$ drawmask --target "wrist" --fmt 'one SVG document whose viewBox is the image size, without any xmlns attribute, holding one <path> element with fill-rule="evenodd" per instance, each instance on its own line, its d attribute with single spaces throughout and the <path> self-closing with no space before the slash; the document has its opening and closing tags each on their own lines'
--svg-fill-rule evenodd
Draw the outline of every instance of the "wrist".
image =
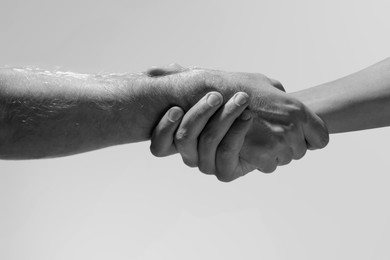
<svg viewBox="0 0 390 260">
<path fill-rule="evenodd" d="M 295 98 L 301 102 L 310 110 L 321 118 L 327 126 L 329 133 L 333 133 L 338 132 L 337 127 L 338 124 L 336 119 L 337 117 L 337 111 L 341 105 L 335 98 L 329 98 L 329 93 L 325 93 L 321 90 L 328 88 L 324 84 L 318 86 L 295 92 L 288 94 Z"/>
<path fill-rule="evenodd" d="M 127 133 L 123 143 L 135 142 L 149 140 L 154 128 L 167 110 L 173 106 L 177 106 L 181 107 L 186 111 L 201 98 L 203 92 L 203 71 L 190 69 L 185 71 L 169 75 L 154 77 L 143 74 L 123 78 L 122 81 L 125 86 L 125 98 L 119 97 L 120 101 L 117 111 L 124 132 Z"/>
</svg>

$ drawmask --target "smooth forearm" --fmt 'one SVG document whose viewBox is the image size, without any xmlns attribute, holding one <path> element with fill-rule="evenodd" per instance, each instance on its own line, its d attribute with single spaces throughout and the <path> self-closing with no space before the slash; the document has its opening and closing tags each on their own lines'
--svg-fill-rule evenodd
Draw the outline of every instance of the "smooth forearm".
<svg viewBox="0 0 390 260">
<path fill-rule="evenodd" d="M 388 126 L 390 125 L 390 58 L 368 68 L 343 78 L 311 88 L 310 88 L 290 94 L 301 101 L 322 118 L 326 123 L 330 133 L 336 133 L 360 130 Z"/>
</svg>

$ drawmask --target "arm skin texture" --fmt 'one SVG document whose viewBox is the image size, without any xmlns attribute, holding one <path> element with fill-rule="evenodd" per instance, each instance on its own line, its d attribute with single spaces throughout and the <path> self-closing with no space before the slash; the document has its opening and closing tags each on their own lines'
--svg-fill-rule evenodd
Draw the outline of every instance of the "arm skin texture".
<svg viewBox="0 0 390 260">
<path fill-rule="evenodd" d="M 57 72 L 53 73 L 34 69 L 16 69 L 9 68 L 0 70 L 0 159 L 26 159 L 55 157 L 84 152 L 114 145 L 141 141 L 149 139 L 154 122 L 161 116 L 160 111 L 164 111 L 168 106 L 179 103 L 187 108 L 186 102 L 178 102 L 173 88 L 167 89 L 168 85 L 157 81 L 142 74 L 132 74 L 91 75 Z M 192 79 L 191 84 L 197 84 Z"/>
<path fill-rule="evenodd" d="M 255 165 L 265 165 L 264 171 L 273 171 L 279 153 L 301 144 L 304 136 L 313 148 L 323 148 L 328 142 L 328 133 L 324 124 L 320 118 L 310 111 L 300 101 L 289 96 L 277 87 L 280 84 L 260 74 L 236 73 L 192 68 L 184 69 L 179 72 L 162 76 L 141 73 L 135 74 L 86 75 L 67 72 L 51 72 L 38 70 L 9 68 L 0 70 L 0 159 L 22 159 L 45 158 L 70 155 L 115 145 L 142 141 L 150 139 L 152 133 L 159 120 L 170 107 L 178 106 L 187 111 L 209 91 L 221 92 L 224 103 L 237 92 L 242 91 L 248 94 L 250 107 L 254 117 L 253 124 L 246 138 L 242 155 L 248 163 Z M 189 142 L 193 142 L 190 128 L 183 128 L 178 135 L 177 143 L 183 147 Z M 206 146 L 211 142 L 216 142 L 211 132 L 204 140 Z M 197 159 L 191 156 L 189 164 L 195 164 Z M 296 152 L 293 156 L 302 156 L 304 152 Z M 299 136 L 298 140 L 292 136 Z"/>
<path fill-rule="evenodd" d="M 216 175 L 219 180 L 228 182 L 256 169 L 268 174 L 274 171 L 278 165 L 288 164 L 292 159 L 298 160 L 304 156 L 308 147 L 312 150 L 325 147 L 328 142 L 328 132 L 324 122 L 300 101 L 286 94 L 281 84 L 260 74 L 242 73 L 230 73 L 218 72 L 229 84 L 237 87 L 246 86 L 236 89 L 237 94 L 223 105 L 219 102 L 213 105 L 209 102 L 212 95 L 216 98 L 221 94 L 211 92 L 185 113 L 180 123 L 178 121 L 184 112 L 180 107 L 172 107 L 160 121 L 154 130 L 151 142 L 151 151 L 155 156 L 162 157 L 179 152 L 185 164 L 191 167 L 198 167 L 201 172 L 208 174 Z M 181 70 L 182 66 L 170 66 L 157 68 L 148 71 L 149 75 L 171 75 Z M 249 111 L 244 111 L 244 118 L 253 118 L 245 123 L 236 117 L 247 107 Z M 240 95 L 241 103 L 236 100 Z M 176 116 L 170 117 L 175 110 Z M 245 127 L 250 122 L 250 128 Z"/>
<path fill-rule="evenodd" d="M 332 82 L 290 94 L 294 98 L 300 101 L 323 119 L 326 123 L 330 133 L 336 133 L 367 129 L 381 127 L 390 125 L 390 58 L 366 69 Z M 216 160 L 212 162 L 216 165 L 217 170 L 220 166 L 230 165 L 227 169 L 218 171 L 214 173 L 220 180 L 230 181 L 241 176 L 255 168 L 261 166 L 261 162 L 256 165 L 256 161 L 241 161 L 242 157 L 250 158 L 250 154 L 244 152 L 249 150 L 242 144 L 240 134 L 247 134 L 245 127 L 238 130 L 236 126 L 234 134 L 227 134 L 223 140 L 223 149 L 216 149 Z M 154 131 L 151 144 L 151 152 L 160 158 L 178 152 L 183 156 L 182 152 L 178 148 L 175 138 L 175 129 L 178 133 L 183 124 L 179 124 L 175 121 L 169 121 L 167 117 L 171 111 L 168 111 L 166 117 L 162 118 L 159 124 Z M 183 119 L 193 117 L 197 112 L 202 115 L 197 117 L 195 123 L 191 128 L 196 128 L 203 120 L 213 121 L 208 113 L 213 112 L 210 107 L 205 109 L 201 101 L 185 114 Z M 198 140 L 198 153 L 202 154 L 199 143 L 206 130 L 196 132 L 193 139 Z M 246 146 L 250 146 L 256 139 L 245 137 Z M 227 133 L 225 129 L 216 124 L 215 132 Z M 246 170 L 236 173 L 240 168 L 231 166 L 235 161 L 237 166 L 244 166 Z M 257 136 L 264 135 L 264 130 L 253 134 Z M 227 146 L 231 150 L 227 153 L 223 153 Z M 202 166 L 202 157 L 198 165 Z M 262 145 L 263 151 L 268 146 Z M 224 105 L 221 110 L 226 110 Z M 181 109 L 176 107 L 172 109 Z M 210 146 L 206 147 L 211 150 Z M 241 149 L 240 153 L 236 152 Z M 272 138 L 272 135 L 267 137 Z"/>
<path fill-rule="evenodd" d="M 329 133 L 338 133 L 390 126 L 390 58 L 385 60 L 358 72 L 334 81 L 293 93 L 291 95 L 301 101 L 324 120 L 328 127 Z"/>
<path fill-rule="evenodd" d="M 245 87 L 225 79 L 229 77 L 229 73 L 198 69 L 184 69 L 179 73 L 162 77 L 153 77 L 144 73 L 134 74 L 120 74 L 98 75 L 79 74 L 68 72 L 52 72 L 35 69 L 4 68 L 0 70 L 0 159 L 29 159 L 59 157 L 93 150 L 115 145 L 149 140 L 153 130 L 159 120 L 168 108 L 177 105 L 187 110 L 208 92 L 218 89 L 226 100 L 232 96 L 237 90 Z"/>
</svg>

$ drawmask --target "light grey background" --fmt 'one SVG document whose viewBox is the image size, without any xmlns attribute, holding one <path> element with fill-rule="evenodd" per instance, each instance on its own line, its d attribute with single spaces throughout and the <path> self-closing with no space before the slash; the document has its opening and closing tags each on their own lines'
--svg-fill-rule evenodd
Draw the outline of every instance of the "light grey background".
<svg viewBox="0 0 390 260">
<path fill-rule="evenodd" d="M 389 152 L 390 129 L 386 128 L 332 136 L 327 149 L 308 153 L 306 157 L 281 168 L 271 175 L 254 172 L 230 184 L 219 183 L 216 178 L 186 167 L 178 156 L 161 159 L 154 158 L 148 151 L 149 142 L 111 148 L 66 158 L 36 161 L 0 161 L 0 259 L 279 259 L 390 259 Z M 307 0 L 199 1 L 150 1 L 146 0 L 120 1 L 30 1 L 0 0 L 0 64 L 12 66 L 33 66 L 86 73 L 107 72 L 139 72 L 153 65 L 163 65 L 173 62 L 232 71 L 260 72 L 281 81 L 288 91 L 296 91 L 349 74 L 388 57 L 390 45 L 390 1 L 313 1 Z"/>
</svg>

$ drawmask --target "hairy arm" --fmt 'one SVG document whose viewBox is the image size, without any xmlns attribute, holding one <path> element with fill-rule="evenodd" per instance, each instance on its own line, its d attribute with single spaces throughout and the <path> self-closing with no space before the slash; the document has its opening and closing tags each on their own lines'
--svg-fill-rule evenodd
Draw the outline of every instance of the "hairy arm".
<svg viewBox="0 0 390 260">
<path fill-rule="evenodd" d="M 62 156 L 93 150 L 114 145 L 141 141 L 149 139 L 153 128 L 159 118 L 169 106 L 176 104 L 188 107 L 188 101 L 177 97 L 177 79 L 173 77 L 161 79 L 149 77 L 143 74 L 122 74 L 96 75 L 78 74 L 67 72 L 52 72 L 33 69 L 24 69 L 6 68 L 0 70 L 0 159 L 21 159 L 44 158 Z M 194 86 L 200 84 L 195 71 L 189 71 L 181 76 L 181 84 Z"/>
<path fill-rule="evenodd" d="M 302 102 L 323 119 L 326 123 L 330 133 L 336 133 L 390 126 L 390 58 L 365 69 L 337 80 L 290 94 Z"/>
<path fill-rule="evenodd" d="M 183 69 L 170 75 L 160 76 L 143 73 L 133 74 L 117 74 L 99 75 L 79 74 L 68 72 L 52 72 L 35 69 L 5 68 L 0 70 L 0 159 L 24 159 L 47 158 L 71 155 L 115 145 L 144 141 L 150 139 L 153 129 L 163 114 L 172 106 L 179 106 L 187 110 L 209 91 L 218 90 L 227 101 L 238 89 L 252 87 L 236 84 L 237 79 L 228 73 L 199 69 Z"/>
<path fill-rule="evenodd" d="M 45 158 L 69 155 L 120 144 L 149 140 L 153 131 L 159 120 L 170 107 L 179 106 L 186 111 L 210 91 L 218 91 L 222 96 L 223 102 L 229 100 L 236 92 L 243 91 L 248 95 L 248 103 L 254 117 L 253 123 L 244 144 L 243 155 L 249 163 L 265 165 L 264 161 L 273 163 L 262 170 L 269 172 L 273 170 L 279 153 L 291 149 L 292 145 L 305 139 L 311 144 L 312 148 L 322 148 L 328 143 L 328 134 L 323 122 L 303 105 L 300 101 L 289 96 L 278 88 L 278 83 L 260 74 L 238 73 L 199 69 L 185 69 L 162 75 L 158 73 L 91 75 L 23 69 L 0 69 L 0 158 L 11 159 Z M 190 128 L 181 127 L 177 137 L 178 146 L 185 147 L 196 142 Z M 217 141 L 213 132 L 204 136 L 205 148 Z M 195 162 L 194 149 L 190 149 L 189 157 Z M 300 136 L 300 140 L 289 138 L 296 135 Z M 297 158 L 304 153 L 296 153 Z"/>
</svg>

